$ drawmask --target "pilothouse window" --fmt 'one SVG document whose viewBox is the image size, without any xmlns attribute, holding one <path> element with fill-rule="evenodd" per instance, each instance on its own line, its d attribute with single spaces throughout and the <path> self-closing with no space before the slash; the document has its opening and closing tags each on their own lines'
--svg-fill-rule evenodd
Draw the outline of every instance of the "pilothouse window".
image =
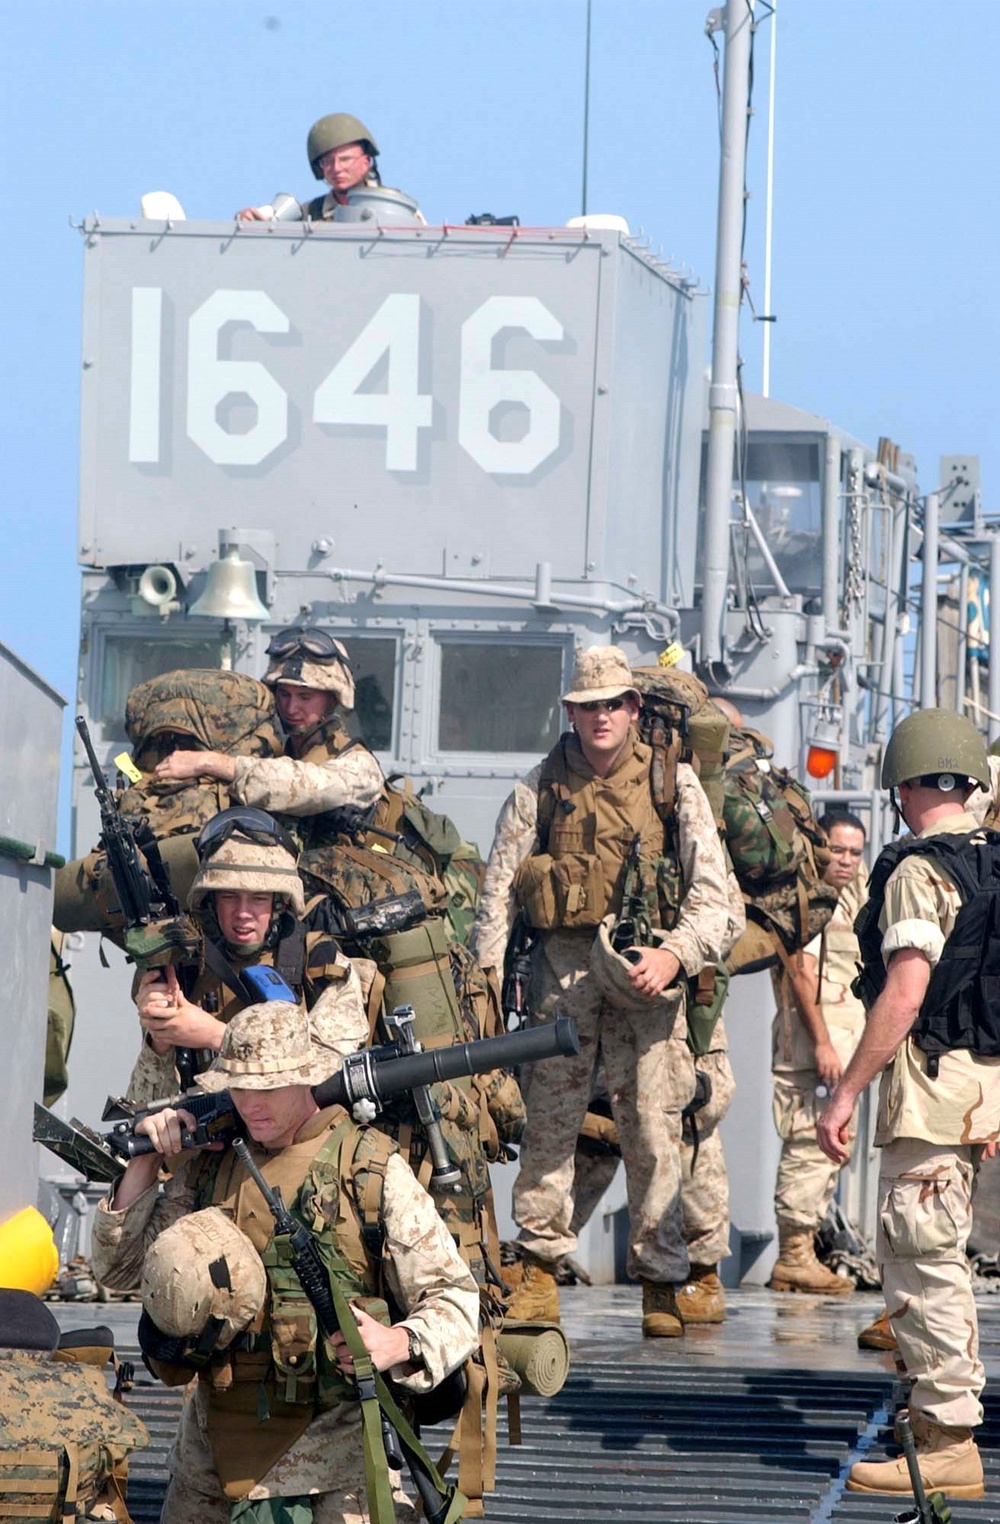
<svg viewBox="0 0 1000 1524">
<path fill-rule="evenodd" d="M 218 668 L 220 657 L 219 639 L 186 640 L 164 639 L 141 639 L 133 632 L 127 635 L 106 635 L 104 643 L 99 712 L 99 722 L 104 730 L 117 736 L 124 736 L 125 703 L 129 693 L 134 686 L 164 673 L 185 668 Z"/>
<path fill-rule="evenodd" d="M 447 641 L 442 643 L 438 750 L 442 752 L 472 752 L 540 754 L 548 751 L 560 735 L 559 696 L 564 658 L 561 648 L 527 644 Z"/>
<path fill-rule="evenodd" d="M 346 637 L 335 631 L 350 655 L 355 685 L 355 705 L 353 713 L 346 718 L 350 734 L 361 738 L 371 750 L 392 752 L 397 644 L 395 638 Z"/>
</svg>

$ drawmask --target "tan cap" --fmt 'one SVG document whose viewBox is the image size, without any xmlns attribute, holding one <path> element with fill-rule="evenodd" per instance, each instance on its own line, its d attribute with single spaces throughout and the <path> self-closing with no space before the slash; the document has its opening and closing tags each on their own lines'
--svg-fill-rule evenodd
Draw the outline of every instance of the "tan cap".
<svg viewBox="0 0 1000 1524">
<path fill-rule="evenodd" d="M 158 1235 L 145 1255 L 141 1284 L 141 1300 L 146 1313 L 163 1333 L 176 1338 L 198 1338 L 211 1316 L 220 1319 L 223 1325 L 214 1348 L 223 1349 L 253 1322 L 265 1305 L 268 1278 L 260 1257 L 245 1234 L 216 1206 L 185 1216 Z"/>
<path fill-rule="evenodd" d="M 241 1089 L 268 1090 L 294 1085 L 317 1085 L 341 1068 L 341 1058 L 334 1050 L 322 1046 L 313 1038 L 306 1014 L 299 1006 L 283 1001 L 269 1001 L 249 1006 L 235 1016 L 226 1027 L 219 1052 L 211 1068 L 198 1076 L 196 1082 L 204 1091 L 217 1092 L 232 1086 Z"/>
<path fill-rule="evenodd" d="M 608 915 L 602 921 L 592 944 L 590 954 L 590 971 L 596 984 L 602 995 L 612 1007 L 621 1010 L 662 1013 L 664 1018 L 663 1036 L 668 1038 L 680 1006 L 681 987 L 674 984 L 657 996 L 648 997 L 636 992 L 629 978 L 629 973 L 633 965 L 612 947 L 610 938 L 616 922 L 615 915 Z"/>
<path fill-rule="evenodd" d="M 234 834 L 201 863 L 188 896 L 189 908 L 196 913 L 202 909 L 206 896 L 217 890 L 244 890 L 250 892 L 270 892 L 278 899 L 286 902 L 297 920 L 305 913 L 304 891 L 293 856 L 280 845 L 263 845 Z"/>
<path fill-rule="evenodd" d="M 562 695 L 562 703 L 580 703 L 612 698 L 630 692 L 639 696 L 627 657 L 619 647 L 612 646 L 596 646 L 577 651 L 569 691 Z"/>
</svg>

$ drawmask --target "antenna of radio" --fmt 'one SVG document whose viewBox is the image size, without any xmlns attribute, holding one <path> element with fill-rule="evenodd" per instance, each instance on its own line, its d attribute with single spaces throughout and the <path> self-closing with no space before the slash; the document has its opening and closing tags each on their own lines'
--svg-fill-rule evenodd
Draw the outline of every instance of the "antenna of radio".
<svg viewBox="0 0 1000 1524">
<path fill-rule="evenodd" d="M 766 319 L 763 326 L 762 377 L 762 394 L 766 399 L 770 394 L 771 335 L 773 324 L 771 320 L 772 240 L 773 204 L 775 81 L 777 18 L 778 0 L 771 0 L 768 123 L 765 210 L 765 237 L 763 308 Z"/>
<path fill-rule="evenodd" d="M 591 26 L 592 0 L 586 0 L 585 63 L 584 92 L 583 137 L 581 215 L 587 216 L 588 190 L 589 109 L 590 95 L 591 50 Z"/>
</svg>

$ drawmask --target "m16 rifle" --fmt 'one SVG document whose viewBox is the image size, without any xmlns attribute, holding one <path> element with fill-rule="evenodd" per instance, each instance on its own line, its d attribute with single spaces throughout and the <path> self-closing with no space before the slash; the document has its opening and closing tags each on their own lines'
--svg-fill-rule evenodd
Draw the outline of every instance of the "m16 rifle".
<svg viewBox="0 0 1000 1524">
<path fill-rule="evenodd" d="M 519 913 L 514 923 L 505 952 L 501 1001 L 506 1027 L 511 1032 L 527 1026 L 531 1016 L 530 995 L 532 976 L 532 964 L 531 953 L 537 936 L 528 923 L 523 913 Z"/>
<path fill-rule="evenodd" d="M 171 888 L 169 878 L 155 835 L 148 825 L 135 829 L 124 820 L 98 761 L 85 717 L 77 716 L 76 727 L 92 770 L 101 822 L 100 845 L 105 854 L 123 919 L 125 949 L 141 971 L 170 964 L 198 966 L 202 936 L 189 918 L 183 915 Z M 184 1088 L 191 1086 L 195 1071 L 195 1056 L 192 1048 L 175 1048 L 177 1068 Z M 156 926 L 155 936 L 147 929 Z"/>
<path fill-rule="evenodd" d="M 275 1236 L 287 1238 L 290 1263 L 315 1313 L 320 1328 L 327 1339 L 342 1332 L 354 1362 L 354 1382 L 363 1412 L 365 1467 L 374 1518 L 377 1512 L 389 1522 L 394 1514 L 386 1469 L 372 1444 L 373 1428 L 368 1419 L 378 1414 L 385 1459 L 389 1467 L 398 1471 L 405 1459 L 422 1504 L 424 1515 L 433 1524 L 446 1524 L 449 1519 L 460 1518 L 465 1499 L 456 1488 L 443 1481 L 398 1408 L 365 1347 L 350 1305 L 328 1274 L 315 1238 L 285 1205 L 279 1188 L 272 1188 L 258 1168 L 243 1138 L 233 1138 L 232 1148 L 261 1193 L 275 1221 Z"/>
<path fill-rule="evenodd" d="M 529 1030 L 428 1051 L 405 1053 L 395 1042 L 349 1054 L 338 1072 L 312 1088 L 313 1097 L 321 1109 L 337 1104 L 353 1113 L 358 1106 L 360 1121 L 369 1122 L 393 1097 L 425 1085 L 579 1052 L 579 1038 L 572 1018 L 562 1017 Z M 147 1116 L 168 1106 L 187 1111 L 195 1120 L 195 1129 L 182 1135 L 184 1147 L 199 1148 L 214 1143 L 230 1144 L 243 1128 L 228 1090 L 208 1094 L 197 1090 L 140 1112 L 118 1124 L 103 1140 L 112 1152 L 125 1160 L 155 1151 L 152 1141 L 135 1129 Z"/>
<path fill-rule="evenodd" d="M 630 962 L 638 962 L 641 954 L 634 950 L 652 944 L 652 925 L 647 901 L 643 889 L 641 861 L 641 837 L 637 832 L 632 839 L 626 859 L 623 885 L 622 912 L 611 934 L 611 944 L 615 951 L 629 958 Z"/>
</svg>

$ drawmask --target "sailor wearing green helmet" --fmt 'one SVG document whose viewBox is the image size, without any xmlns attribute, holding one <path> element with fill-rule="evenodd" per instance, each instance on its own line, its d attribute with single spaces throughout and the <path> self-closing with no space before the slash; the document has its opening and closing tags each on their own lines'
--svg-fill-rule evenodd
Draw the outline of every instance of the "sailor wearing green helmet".
<svg viewBox="0 0 1000 1524">
<path fill-rule="evenodd" d="M 276 217 L 283 220 L 332 220 L 338 208 L 348 205 L 350 192 L 361 187 L 376 187 L 381 185 L 377 164 L 378 146 L 369 130 L 361 120 L 351 114 L 338 112 L 326 115 L 315 122 L 309 131 L 307 139 L 307 158 L 315 179 L 325 182 L 328 188 L 326 193 L 295 209 L 297 205 L 291 197 L 277 198 L 274 204 L 244 208 L 237 213 L 238 219 L 268 221 Z M 277 200 L 283 200 L 283 206 L 277 206 Z"/>
<path fill-rule="evenodd" d="M 971 1221 L 971 1188 L 981 1158 L 995 1154 L 1000 1128 L 1000 1013 L 990 995 L 998 971 L 995 879 L 1000 868 L 1000 839 L 984 832 L 967 806 L 976 790 L 991 788 L 985 744 L 970 719 L 936 707 L 912 714 L 897 726 L 885 750 L 881 777 L 912 835 L 885 848 L 874 868 L 868 904 L 856 920 L 863 969 L 855 987 L 869 1011 L 860 1043 L 816 1128 L 819 1145 L 837 1163 L 845 1157 L 848 1124 L 857 1096 L 881 1072 L 876 1143 L 882 1149 L 877 1252 L 888 1314 L 912 1388 L 908 1401 L 924 1485 L 958 1498 L 983 1496 L 983 1469 L 972 1433 L 984 1416 L 979 1399 L 986 1377 L 978 1352 L 977 1318 L 966 1251 Z M 846 1481 L 849 1491 L 910 1495 L 906 1460 L 857 1462 Z"/>
</svg>

